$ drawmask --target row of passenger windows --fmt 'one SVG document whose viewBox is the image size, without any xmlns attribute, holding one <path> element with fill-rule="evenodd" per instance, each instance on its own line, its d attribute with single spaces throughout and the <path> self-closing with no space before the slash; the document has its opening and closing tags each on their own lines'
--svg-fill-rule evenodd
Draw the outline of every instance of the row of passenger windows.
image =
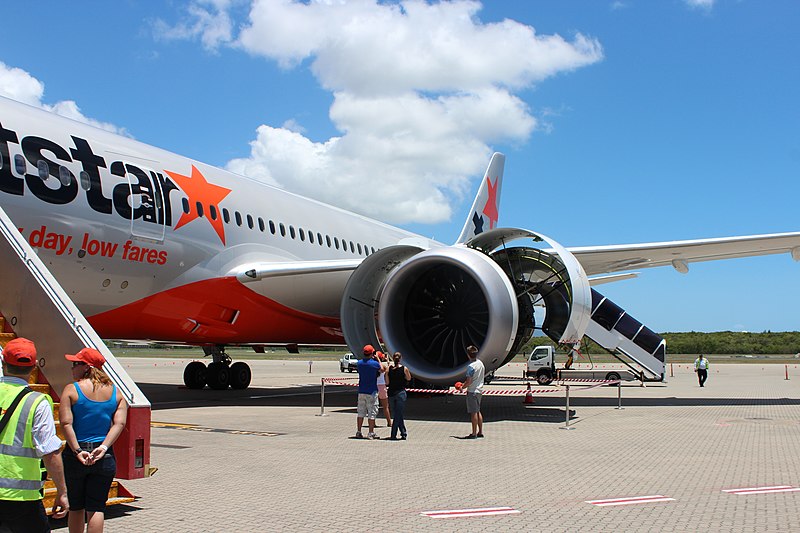
<svg viewBox="0 0 800 533">
<path fill-rule="evenodd" d="M 257 229 L 264 234 L 267 230 L 273 235 L 288 236 L 292 239 L 299 239 L 300 241 L 345 251 L 360 255 L 368 255 L 376 252 L 375 248 L 348 240 L 303 229 L 270 220 L 266 222 L 260 217 L 255 218 L 250 214 L 243 215 L 238 211 L 233 211 L 233 219 L 238 227 L 246 225 L 251 230 Z M 219 217 L 218 208 L 212 204 L 208 209 L 208 218 L 216 221 Z M 231 223 L 231 216 L 228 208 L 222 208 L 222 219 L 226 224 Z M 206 216 L 204 207 L 201 202 L 196 202 L 195 207 L 200 218 Z M 188 198 L 182 198 L 182 205 L 184 213 L 188 214 L 191 208 Z"/>
<path fill-rule="evenodd" d="M 345 251 L 360 255 L 368 255 L 376 252 L 375 248 L 348 240 L 312 232 L 301 228 L 295 229 L 293 225 L 286 226 L 282 223 L 275 224 L 271 219 L 267 223 L 260 217 L 255 219 L 249 214 L 243 215 L 238 211 L 233 211 L 233 217 L 237 226 L 241 227 L 246 223 L 247 227 L 252 230 L 257 226 L 262 233 L 267 231 L 267 225 L 272 235 L 288 236 L 292 239 L 299 239 L 300 241 Z M 16 172 L 21 175 L 25 174 L 27 170 L 26 159 L 20 154 L 16 154 L 13 159 Z M 59 169 L 59 181 L 65 186 L 69 186 L 73 177 L 69 169 L 62 165 Z M 39 160 L 37 164 L 38 176 L 44 181 L 50 177 L 48 161 Z M 87 191 L 91 188 L 90 176 L 82 169 L 79 180 L 81 188 Z M 213 220 L 218 220 L 219 214 L 217 206 L 211 205 L 208 210 L 208 217 Z M 222 208 L 222 218 L 225 224 L 231 223 L 231 217 L 227 208 Z M 184 213 L 190 213 L 190 206 L 188 198 L 182 198 L 182 205 Z M 202 202 L 196 202 L 197 213 L 201 217 L 206 216 Z M 0 152 L 0 167 L 3 167 L 3 156 Z M 156 199 L 157 205 L 161 203 Z"/>
<path fill-rule="evenodd" d="M 26 158 L 20 154 L 16 154 L 13 159 L 15 171 L 22 176 L 26 175 L 27 169 Z M 58 179 L 65 187 L 69 186 L 72 181 L 73 177 L 72 173 L 65 166 L 61 165 L 59 169 Z M 40 159 L 37 163 L 37 172 L 39 177 L 42 181 L 46 181 L 50 176 L 48 162 Z M 82 170 L 79 175 L 79 182 L 82 189 L 88 191 L 91 186 L 91 182 L 89 174 Z M 2 152 L 0 152 L 0 168 L 5 165 Z"/>
</svg>

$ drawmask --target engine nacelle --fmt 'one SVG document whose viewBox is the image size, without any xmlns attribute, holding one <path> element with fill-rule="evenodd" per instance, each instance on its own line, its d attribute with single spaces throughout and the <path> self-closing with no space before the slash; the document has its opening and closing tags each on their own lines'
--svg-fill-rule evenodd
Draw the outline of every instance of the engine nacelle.
<svg viewBox="0 0 800 533">
<path fill-rule="evenodd" d="M 424 250 L 416 246 L 399 245 L 383 249 L 369 256 L 352 275 L 345 290 L 341 308 L 342 329 L 348 346 L 358 355 L 365 344 L 381 345 L 381 339 L 389 352 L 401 351 L 404 363 L 415 377 L 431 383 L 451 383 L 464 377 L 467 360 L 465 348 L 471 344 L 479 348 L 478 356 L 484 363 L 488 372 L 498 368 L 510 360 L 534 333 L 534 306 L 544 307 L 546 315 L 540 329 L 558 343 L 574 345 L 581 340 L 589 321 L 591 296 L 587 277 L 574 256 L 556 242 L 527 230 L 496 229 L 481 234 L 462 246 L 441 247 Z M 544 242 L 552 247 L 547 250 L 522 246 L 507 247 L 505 243 L 522 239 Z"/>
</svg>

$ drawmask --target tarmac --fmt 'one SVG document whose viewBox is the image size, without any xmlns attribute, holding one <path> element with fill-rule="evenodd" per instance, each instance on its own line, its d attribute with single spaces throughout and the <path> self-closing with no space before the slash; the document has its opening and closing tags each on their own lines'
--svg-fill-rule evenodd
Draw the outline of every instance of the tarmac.
<svg viewBox="0 0 800 533">
<path fill-rule="evenodd" d="M 567 431 L 564 388 L 541 387 L 555 392 L 535 394 L 535 405 L 524 404 L 522 397 L 485 396 L 483 402 L 485 439 L 461 440 L 470 430 L 463 396 L 410 397 L 407 406 L 408 441 L 354 440 L 356 391 L 353 387 L 326 385 L 325 416 L 320 416 L 320 378 L 341 376 L 337 362 L 314 362 L 311 374 L 307 361 L 250 361 L 254 380 L 247 391 L 186 390 L 181 384 L 185 359 L 123 358 L 123 364 L 153 403 L 151 461 L 160 470 L 151 478 L 122 482 L 140 498 L 132 504 L 111 507 L 107 512 L 106 531 L 168 532 L 275 531 L 593 531 L 800 531 L 800 455 L 800 368 L 782 365 L 738 364 L 712 365 L 706 387 L 700 388 L 689 365 L 673 365 L 665 383 L 647 384 L 625 383 L 621 388 L 621 411 L 615 386 L 570 391 L 570 427 Z M 423 512 L 494 509 L 495 515 L 474 511 L 463 517 L 432 518 Z M 520 376 L 522 366 L 512 363 L 499 374 Z M 380 437 L 388 437 L 389 429 L 381 418 Z M 54 531 L 66 531 L 66 522 L 54 522 Z M 763 489 L 741 493 L 724 491 L 744 488 Z M 624 505 L 597 505 L 613 498 Z M 495 381 L 491 388 L 513 388 Z"/>
</svg>

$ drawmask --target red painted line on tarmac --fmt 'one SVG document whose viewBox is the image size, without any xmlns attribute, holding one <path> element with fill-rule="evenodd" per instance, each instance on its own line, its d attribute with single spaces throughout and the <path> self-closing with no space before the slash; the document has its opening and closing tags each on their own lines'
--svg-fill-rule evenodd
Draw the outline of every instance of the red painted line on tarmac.
<svg viewBox="0 0 800 533">
<path fill-rule="evenodd" d="M 784 486 L 774 486 L 756 487 L 732 489 L 728 489 L 721 491 L 726 493 L 740 495 L 763 494 L 772 493 L 793 492 L 800 491 L 800 487 L 790 486 L 782 485 Z"/>
<path fill-rule="evenodd" d="M 585 503 L 589 503 L 599 507 L 608 506 L 615 506 L 636 504 L 645 503 L 652 503 L 659 502 L 674 501 L 674 498 L 672 498 L 660 495 L 652 495 L 648 496 L 620 498 L 585 501 Z"/>
<path fill-rule="evenodd" d="M 420 515 L 432 518 L 454 518 L 465 517 L 488 516 L 507 514 L 517 514 L 521 511 L 508 507 L 491 507 L 493 508 L 470 509 L 451 510 L 429 511 L 420 513 Z"/>
</svg>

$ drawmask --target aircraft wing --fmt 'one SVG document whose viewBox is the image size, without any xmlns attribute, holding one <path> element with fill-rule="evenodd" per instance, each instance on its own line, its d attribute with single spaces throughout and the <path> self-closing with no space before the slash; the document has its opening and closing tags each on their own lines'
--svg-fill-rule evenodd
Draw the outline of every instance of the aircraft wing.
<svg viewBox="0 0 800 533">
<path fill-rule="evenodd" d="M 308 274 L 313 274 L 356 270 L 364 258 L 360 259 L 305 261 L 281 262 L 251 262 L 238 266 L 230 271 L 229 275 L 235 276 L 242 283 L 254 282 L 269 277 Z"/>
<path fill-rule="evenodd" d="M 680 272 L 684 273 L 688 272 L 688 263 L 785 253 L 790 253 L 794 260 L 800 261 L 800 232 L 706 239 L 638 244 L 567 248 L 577 258 L 589 276 L 629 270 L 670 265 Z"/>
</svg>

